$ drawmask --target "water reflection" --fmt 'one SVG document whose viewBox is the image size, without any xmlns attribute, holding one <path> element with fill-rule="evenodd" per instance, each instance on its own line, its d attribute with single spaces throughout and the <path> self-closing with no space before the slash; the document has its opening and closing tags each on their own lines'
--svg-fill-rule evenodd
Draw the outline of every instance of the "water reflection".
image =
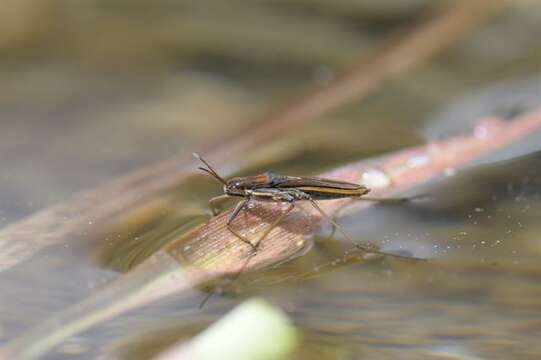
<svg viewBox="0 0 541 360">
<path fill-rule="evenodd" d="M 93 357 L 97 351 L 119 354 L 136 354 L 143 359 L 176 340 L 189 337 L 225 312 L 241 299 L 257 294 L 262 295 L 286 309 L 305 336 L 304 348 L 298 354 L 298 359 L 309 359 L 320 350 L 329 360 L 338 356 L 395 356 L 412 357 L 443 356 L 492 358 L 504 353 L 511 358 L 541 355 L 537 340 L 541 328 L 539 290 L 541 271 L 538 260 L 541 249 L 537 240 L 539 213 L 539 153 L 525 157 L 468 170 L 416 189 L 415 193 L 427 194 L 421 201 L 377 205 L 339 220 L 357 240 L 380 244 L 385 251 L 406 251 L 431 258 L 427 263 L 408 262 L 391 258 L 367 257 L 339 237 L 328 238 L 329 228 L 323 227 L 312 251 L 298 259 L 276 267 L 244 275 L 237 281 L 227 286 L 225 296 L 213 298 L 201 312 L 197 306 L 205 295 L 197 290 L 167 299 L 111 320 L 64 344 L 50 358 Z M 32 260 L 3 273 L 0 286 L 9 290 L 0 300 L 1 307 L 12 310 L 2 320 L 4 342 L 32 325 L 89 296 L 119 275 L 108 266 L 99 266 L 94 257 L 89 257 L 88 243 L 74 246 L 70 243 L 48 249 Z M 181 210 L 164 217 L 165 225 L 187 216 Z M 164 232 L 153 233 L 158 222 L 147 228 L 149 236 L 163 237 Z M 122 256 L 108 255 L 112 261 L 131 254 L 121 251 Z M 139 344 L 142 338 L 150 351 L 143 351 Z M 101 349 L 98 344 L 109 344 Z"/>
</svg>

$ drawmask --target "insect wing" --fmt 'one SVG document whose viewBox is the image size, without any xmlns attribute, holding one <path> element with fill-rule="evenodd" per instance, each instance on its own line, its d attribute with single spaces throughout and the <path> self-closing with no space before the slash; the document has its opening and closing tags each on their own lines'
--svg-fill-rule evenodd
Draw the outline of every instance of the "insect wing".
<svg viewBox="0 0 541 360">
<path fill-rule="evenodd" d="M 260 174 L 252 176 L 240 177 L 236 177 L 231 179 L 227 181 L 228 186 L 245 189 L 249 189 L 266 188 L 270 187 L 270 184 L 272 179 L 272 175 L 268 173 L 263 173 L 265 174 Z"/>
<path fill-rule="evenodd" d="M 365 187 L 361 185 L 347 182 L 340 181 L 321 178 L 315 177 L 300 177 L 282 176 L 280 180 L 275 182 L 274 187 L 281 188 L 287 188 L 318 187 L 331 189 L 358 190 L 364 189 Z"/>
</svg>

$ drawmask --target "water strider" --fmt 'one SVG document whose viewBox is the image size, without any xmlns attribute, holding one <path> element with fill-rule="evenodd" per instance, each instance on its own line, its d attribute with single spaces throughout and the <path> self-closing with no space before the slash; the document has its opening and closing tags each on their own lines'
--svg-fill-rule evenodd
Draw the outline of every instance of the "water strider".
<svg viewBox="0 0 541 360">
<path fill-rule="evenodd" d="M 380 251 L 368 245 L 362 244 L 352 239 L 331 216 L 327 215 L 315 201 L 348 198 L 359 199 L 371 191 L 368 187 L 358 184 L 315 177 L 299 177 L 280 175 L 269 172 L 253 176 L 241 177 L 235 177 L 225 181 L 200 155 L 193 153 L 194 157 L 201 161 L 207 167 L 199 167 L 199 169 L 209 174 L 223 184 L 224 194 L 211 198 L 209 202 L 213 215 L 217 215 L 215 204 L 230 197 L 240 197 L 244 199 L 239 201 L 226 222 L 227 227 L 236 237 L 251 246 L 253 256 L 262 240 L 282 221 L 287 214 L 293 210 L 297 201 L 307 201 L 347 239 L 359 249 L 365 252 L 406 259 L 416 260 L 417 258 Z M 231 224 L 238 215 L 253 200 L 258 201 L 286 202 L 290 206 L 278 216 L 254 244 L 246 239 L 231 227 Z M 382 199 L 382 201 L 396 201 L 396 199 Z M 373 201 L 379 199 L 366 199 Z"/>
</svg>

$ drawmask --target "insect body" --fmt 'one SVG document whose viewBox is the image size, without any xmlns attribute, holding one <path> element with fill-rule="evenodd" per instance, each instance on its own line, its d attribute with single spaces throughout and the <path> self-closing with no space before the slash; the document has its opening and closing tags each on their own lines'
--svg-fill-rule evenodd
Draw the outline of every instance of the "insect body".
<svg viewBox="0 0 541 360">
<path fill-rule="evenodd" d="M 224 194 L 213 198 L 209 202 L 213 215 L 217 214 L 215 203 L 231 197 L 243 197 L 235 207 L 228 219 L 226 224 L 229 230 L 241 240 L 250 245 L 254 253 L 261 242 L 273 228 L 277 226 L 290 211 L 294 208 L 297 201 L 309 201 L 315 209 L 350 241 L 358 248 L 367 252 L 396 257 L 412 259 L 411 257 L 392 254 L 376 250 L 370 246 L 356 242 L 337 224 L 335 220 L 325 213 L 315 201 L 345 198 L 360 198 L 371 190 L 363 185 L 314 177 L 296 177 L 279 175 L 269 172 L 253 176 L 232 178 L 228 180 L 223 179 L 202 157 L 194 153 L 194 157 L 200 160 L 206 167 L 199 167 L 199 169 L 211 175 L 223 185 Z M 289 207 L 270 225 L 255 244 L 246 239 L 235 231 L 230 225 L 238 215 L 250 202 L 255 201 L 268 201 L 290 203 Z"/>
<path fill-rule="evenodd" d="M 267 171 L 266 173 L 259 175 L 247 177 L 239 177 L 230 179 L 224 186 L 224 194 L 231 196 L 253 197 L 259 200 L 289 201 L 298 200 L 319 200 L 358 197 L 362 196 L 369 192 L 369 189 L 361 185 L 345 182 L 312 177 L 297 177 L 278 175 Z"/>
</svg>

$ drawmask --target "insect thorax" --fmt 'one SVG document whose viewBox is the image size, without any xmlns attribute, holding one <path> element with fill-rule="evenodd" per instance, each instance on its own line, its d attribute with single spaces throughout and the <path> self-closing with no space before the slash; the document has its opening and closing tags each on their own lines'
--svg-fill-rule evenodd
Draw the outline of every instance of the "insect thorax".
<svg viewBox="0 0 541 360">
<path fill-rule="evenodd" d="M 230 196 L 238 196 L 243 197 L 247 196 L 247 193 L 245 189 L 240 189 L 232 187 L 224 186 L 224 193 Z"/>
</svg>

